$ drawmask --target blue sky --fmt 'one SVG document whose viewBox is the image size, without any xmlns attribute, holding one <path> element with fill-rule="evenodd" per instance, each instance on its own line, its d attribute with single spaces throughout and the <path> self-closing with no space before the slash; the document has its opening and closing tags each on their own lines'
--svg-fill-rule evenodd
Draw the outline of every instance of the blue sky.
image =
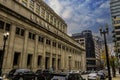
<svg viewBox="0 0 120 80">
<path fill-rule="evenodd" d="M 105 27 L 104 26 L 107 22 L 111 31 L 112 27 L 111 22 L 110 9 L 109 0 L 45 0 L 45 1 L 58 15 L 64 19 L 68 26 L 68 30 L 67 31 L 69 35 L 73 34 L 74 33 L 79 33 L 84 30 L 90 30 L 92 31 L 94 35 L 99 35 L 99 27 L 101 26 Z"/>
</svg>

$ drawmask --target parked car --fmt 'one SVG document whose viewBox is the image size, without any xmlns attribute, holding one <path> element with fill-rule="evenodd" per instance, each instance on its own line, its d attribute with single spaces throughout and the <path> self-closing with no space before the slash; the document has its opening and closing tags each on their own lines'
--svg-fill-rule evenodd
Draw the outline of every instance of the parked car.
<svg viewBox="0 0 120 80">
<path fill-rule="evenodd" d="M 36 74 L 36 80 L 45 80 L 45 76 L 43 75 L 43 71 L 41 70 L 37 70 L 35 74 Z"/>
<path fill-rule="evenodd" d="M 98 72 L 104 73 L 106 79 L 108 77 L 108 73 L 107 69 L 103 69 L 105 70 L 101 70 Z"/>
<path fill-rule="evenodd" d="M 86 80 L 84 79 L 83 79 L 79 73 L 52 73 L 49 78 L 48 80 Z"/>
<path fill-rule="evenodd" d="M 0 79 L 1 80 L 3 80 L 1 76 Z"/>
<path fill-rule="evenodd" d="M 88 74 L 88 80 L 99 80 L 100 78 L 97 73 L 92 73 Z"/>
<path fill-rule="evenodd" d="M 105 69 L 102 71 L 104 72 L 106 77 L 108 77 L 108 71 L 109 70 Z"/>
<path fill-rule="evenodd" d="M 35 74 L 36 74 L 36 79 L 39 80 L 47 80 L 51 73 L 50 71 L 46 69 L 47 70 L 42 70 L 38 69 Z"/>
<path fill-rule="evenodd" d="M 102 71 L 98 71 L 98 73 L 97 73 L 100 78 L 100 80 L 104 80 L 106 77 L 104 72 Z"/>
<path fill-rule="evenodd" d="M 28 69 L 13 69 L 7 74 L 9 75 L 7 75 L 10 80 L 35 80 L 35 73 Z"/>
</svg>

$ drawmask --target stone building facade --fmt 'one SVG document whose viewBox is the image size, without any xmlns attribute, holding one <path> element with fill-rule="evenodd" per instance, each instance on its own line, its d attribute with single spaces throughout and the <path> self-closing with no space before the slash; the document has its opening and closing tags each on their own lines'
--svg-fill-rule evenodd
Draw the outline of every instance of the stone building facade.
<svg viewBox="0 0 120 80">
<path fill-rule="evenodd" d="M 28 68 L 34 71 L 38 69 L 47 69 L 51 67 L 53 67 L 55 71 L 62 70 L 85 70 L 85 48 L 78 43 L 70 37 L 67 34 L 67 25 L 64 20 L 55 13 L 43 0 L 0 0 L 0 58 L 1 58 L 3 46 L 3 33 L 8 32 L 9 32 L 9 36 L 7 40 L 7 42 L 5 46 L 5 51 L 3 61 L 3 69 L 2 67 L 3 72 L 7 72 L 12 69 L 15 68 Z"/>
</svg>

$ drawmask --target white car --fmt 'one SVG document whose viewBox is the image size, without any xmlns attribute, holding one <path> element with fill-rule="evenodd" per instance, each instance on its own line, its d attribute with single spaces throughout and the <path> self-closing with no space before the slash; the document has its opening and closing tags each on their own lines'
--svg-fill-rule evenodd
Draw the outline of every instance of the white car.
<svg viewBox="0 0 120 80">
<path fill-rule="evenodd" d="M 0 79 L 1 80 L 3 80 L 1 76 Z"/>
<path fill-rule="evenodd" d="M 96 74 L 98 73 L 91 73 L 89 74 L 88 75 L 88 80 L 99 80 L 101 78 Z"/>
</svg>

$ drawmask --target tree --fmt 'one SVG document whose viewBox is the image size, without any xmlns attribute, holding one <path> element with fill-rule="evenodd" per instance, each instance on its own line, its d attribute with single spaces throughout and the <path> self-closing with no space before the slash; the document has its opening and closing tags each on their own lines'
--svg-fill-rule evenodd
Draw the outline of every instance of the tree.
<svg viewBox="0 0 120 80">
<path fill-rule="evenodd" d="M 116 77 L 116 69 L 115 71 L 116 67 L 115 62 L 116 61 L 116 57 L 115 56 L 111 56 L 110 60 L 110 64 L 112 69 L 112 73 L 113 77 Z"/>
</svg>

